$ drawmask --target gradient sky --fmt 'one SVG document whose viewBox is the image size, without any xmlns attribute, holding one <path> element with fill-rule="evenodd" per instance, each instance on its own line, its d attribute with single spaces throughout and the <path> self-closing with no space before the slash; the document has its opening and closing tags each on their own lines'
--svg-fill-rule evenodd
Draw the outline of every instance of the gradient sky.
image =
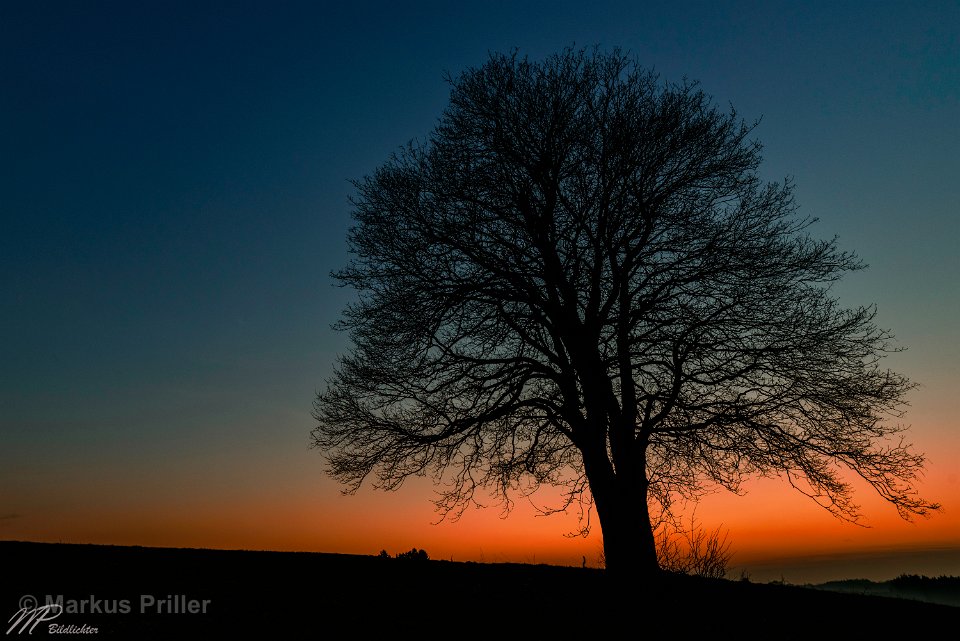
<svg viewBox="0 0 960 641">
<path fill-rule="evenodd" d="M 435 558 L 596 563 L 600 540 L 563 537 L 577 525 L 573 517 L 538 518 L 526 503 L 504 521 L 496 508 L 468 512 L 459 523 L 434 525 L 430 485 L 415 481 L 392 495 L 366 490 L 343 498 L 309 442 L 311 404 L 347 338 L 329 329 L 351 293 L 334 287 L 329 272 L 345 263 L 351 180 L 369 173 L 400 145 L 429 132 L 449 96 L 442 74 L 482 64 L 489 52 L 514 48 L 538 58 L 570 44 L 622 46 L 667 79 L 694 78 L 722 105 L 732 104 L 748 121 L 763 117 L 756 136 L 765 143 L 765 177 L 793 176 L 802 214 L 821 218 L 814 231 L 855 251 L 872 267 L 845 280 L 836 291 L 846 305 L 877 303 L 879 324 L 892 329 L 907 352 L 889 357 L 889 365 L 923 385 L 910 395 L 911 440 L 930 457 L 923 494 L 944 504 L 942 514 L 908 525 L 866 489 L 859 495 L 871 529 L 841 523 L 774 480 L 751 484 L 748 496 L 711 495 L 696 512 L 703 524 L 729 528 L 736 564 L 762 579 L 889 578 L 903 572 L 960 574 L 960 394 L 960 258 L 960 5 L 954 2 L 775 3 L 584 2 L 380 3 L 8 2 L 0 10 L 0 539 L 373 553 L 423 547 Z"/>
</svg>

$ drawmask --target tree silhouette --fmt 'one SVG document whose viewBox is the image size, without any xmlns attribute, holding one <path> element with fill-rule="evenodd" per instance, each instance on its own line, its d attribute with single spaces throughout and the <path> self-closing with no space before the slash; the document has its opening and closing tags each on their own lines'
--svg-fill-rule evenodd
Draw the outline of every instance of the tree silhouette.
<svg viewBox="0 0 960 641">
<path fill-rule="evenodd" d="M 905 428 L 895 422 L 911 382 L 879 365 L 892 336 L 874 325 L 874 308 L 845 309 L 830 295 L 829 284 L 862 265 L 857 257 L 807 233 L 813 220 L 796 216 L 792 183 L 764 183 L 757 175 L 762 150 L 736 112 L 723 113 L 694 83 L 666 84 L 623 53 L 567 49 L 538 63 L 516 55 L 492 54 L 485 64 L 451 79 L 450 103 L 427 141 L 407 145 L 356 185 L 349 245 L 354 257 L 335 277 L 360 294 L 339 323 L 354 343 L 315 402 L 313 442 L 325 452 L 331 474 L 354 492 L 371 474 L 377 487 L 394 490 L 412 475 L 432 475 L 441 488 L 437 509 L 456 518 L 483 486 L 509 510 L 512 498 L 546 484 L 563 486 L 566 500 L 557 510 L 579 505 L 587 529 L 593 508 L 600 519 L 607 567 L 612 571 L 649 573 L 658 569 L 653 526 L 676 497 L 691 498 L 712 484 L 736 490 L 748 475 L 778 475 L 841 518 L 858 519 L 848 475 L 865 479 L 906 518 L 935 509 L 912 489 L 924 459 L 898 438 Z"/>
</svg>

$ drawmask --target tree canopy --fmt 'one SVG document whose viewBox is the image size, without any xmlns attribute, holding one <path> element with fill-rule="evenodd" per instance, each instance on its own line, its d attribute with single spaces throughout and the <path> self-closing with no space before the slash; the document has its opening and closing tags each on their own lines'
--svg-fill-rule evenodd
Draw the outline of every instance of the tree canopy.
<svg viewBox="0 0 960 641">
<path fill-rule="evenodd" d="M 863 264 L 856 256 L 808 233 L 813 220 L 798 215 L 791 181 L 772 183 L 760 179 L 761 145 L 751 138 L 756 126 L 719 107 L 693 82 L 667 83 L 620 51 L 567 49 L 540 62 L 512 54 L 492 54 L 485 64 L 450 78 L 450 101 L 428 139 L 403 147 L 370 175 L 355 182 L 349 264 L 334 276 L 359 294 L 339 323 L 353 341 L 315 402 L 314 443 L 326 453 L 330 473 L 353 491 L 366 479 L 392 490 L 412 475 L 433 475 L 442 489 L 438 507 L 457 514 L 484 487 L 503 500 L 546 484 L 564 486 L 569 503 L 586 501 L 599 517 L 609 569 L 647 571 L 657 567 L 652 528 L 677 496 L 692 498 L 708 486 L 737 490 L 748 475 L 780 476 L 841 518 L 859 518 L 848 479 L 860 476 L 907 518 L 937 507 L 918 496 L 913 486 L 924 460 L 903 441 L 898 421 L 911 381 L 882 366 L 881 358 L 895 347 L 890 333 L 876 326 L 874 307 L 842 307 L 829 286 Z"/>
</svg>

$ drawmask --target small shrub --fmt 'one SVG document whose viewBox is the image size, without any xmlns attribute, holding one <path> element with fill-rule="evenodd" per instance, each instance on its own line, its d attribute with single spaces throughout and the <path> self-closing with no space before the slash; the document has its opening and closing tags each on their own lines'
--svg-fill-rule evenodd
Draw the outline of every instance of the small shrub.
<svg viewBox="0 0 960 641">
<path fill-rule="evenodd" d="M 691 517 L 689 529 L 678 526 L 664 527 L 657 538 L 657 555 L 661 568 L 668 571 L 712 578 L 725 578 L 732 555 L 730 549 L 731 545 L 725 532 L 719 527 L 713 530 L 705 530 L 696 523 L 695 519 Z"/>
</svg>

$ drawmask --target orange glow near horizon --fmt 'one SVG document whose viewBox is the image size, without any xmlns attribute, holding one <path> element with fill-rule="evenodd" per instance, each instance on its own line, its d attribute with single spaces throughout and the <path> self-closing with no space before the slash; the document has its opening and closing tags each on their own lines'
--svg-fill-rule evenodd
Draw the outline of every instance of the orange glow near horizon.
<svg viewBox="0 0 960 641">
<path fill-rule="evenodd" d="M 375 554 L 382 548 L 393 554 L 415 547 L 426 549 L 432 558 L 466 561 L 540 563 L 598 566 L 601 543 L 596 516 L 590 537 L 564 536 L 579 528 L 574 513 L 540 517 L 527 500 L 518 500 L 513 512 L 504 520 L 498 508 L 469 509 L 460 521 L 435 523 L 438 517 L 429 501 L 432 489 L 428 481 L 416 480 L 393 494 L 364 489 L 354 496 L 343 496 L 334 482 L 323 476 L 314 452 L 287 478 L 274 480 L 274 485 L 237 486 L 244 470 L 219 469 L 223 481 L 220 492 L 186 485 L 165 492 L 134 477 L 129 485 L 110 491 L 89 478 L 86 484 L 63 482 L 58 491 L 33 487 L 35 505 L 46 505 L 43 511 L 19 513 L 0 521 L 0 539 L 132 545 Z M 907 523 L 866 485 L 859 484 L 856 496 L 869 527 L 859 527 L 834 518 L 779 480 L 750 481 L 745 497 L 722 492 L 706 496 L 696 507 L 696 519 L 703 527 L 727 529 L 734 554 L 732 565 L 744 566 L 776 559 L 832 554 L 850 554 L 882 549 L 960 548 L 960 485 L 952 466 L 960 452 L 945 443 L 932 451 L 927 477 L 920 489 L 923 496 L 942 502 L 943 510 L 929 518 Z"/>
</svg>

